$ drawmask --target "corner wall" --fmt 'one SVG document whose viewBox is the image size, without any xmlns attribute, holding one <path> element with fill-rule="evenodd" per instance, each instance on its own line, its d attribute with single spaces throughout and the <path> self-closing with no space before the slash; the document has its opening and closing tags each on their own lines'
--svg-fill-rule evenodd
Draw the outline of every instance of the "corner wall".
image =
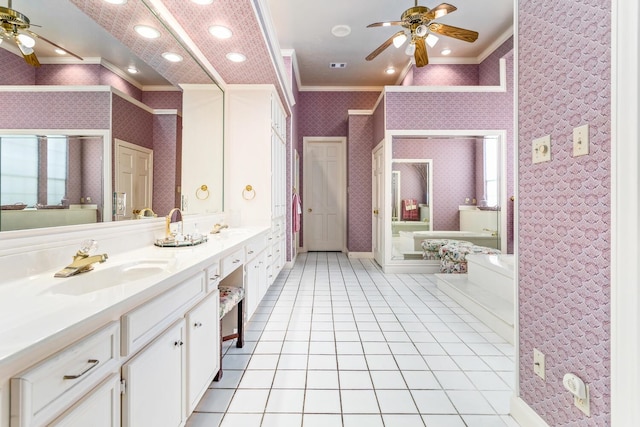
<svg viewBox="0 0 640 427">
<path fill-rule="evenodd" d="M 519 251 L 520 397 L 551 426 L 606 426 L 611 424 L 611 294 L 611 101 L 611 5 L 609 0 L 562 0 L 547 2 L 520 0 L 518 46 L 519 83 L 518 122 L 519 157 Z M 590 386 L 591 418 L 587 417 L 572 405 L 572 397 L 562 386 L 562 376 L 572 371 Z M 590 124 L 591 154 L 576 158 L 572 157 L 572 128 L 586 123 Z M 551 134 L 551 162 L 531 165 L 531 139 Z M 546 382 L 534 375 L 532 367 L 533 347 L 546 354 Z"/>
</svg>

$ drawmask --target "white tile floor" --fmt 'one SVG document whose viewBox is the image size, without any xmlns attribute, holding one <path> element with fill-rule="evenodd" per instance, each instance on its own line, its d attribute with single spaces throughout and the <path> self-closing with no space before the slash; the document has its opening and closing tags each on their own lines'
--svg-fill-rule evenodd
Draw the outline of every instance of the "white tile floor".
<svg viewBox="0 0 640 427">
<path fill-rule="evenodd" d="M 418 274 L 383 274 L 372 260 L 350 259 L 339 253 L 309 253 L 299 255 L 293 270 L 283 270 L 264 298 L 247 327 L 244 348 L 237 349 L 234 342 L 225 342 L 224 373 L 221 382 L 213 382 L 188 422 L 186 427 L 395 427 L 518 427 L 517 423 L 507 415 L 514 381 L 514 348 L 436 288 L 433 276 Z"/>
</svg>

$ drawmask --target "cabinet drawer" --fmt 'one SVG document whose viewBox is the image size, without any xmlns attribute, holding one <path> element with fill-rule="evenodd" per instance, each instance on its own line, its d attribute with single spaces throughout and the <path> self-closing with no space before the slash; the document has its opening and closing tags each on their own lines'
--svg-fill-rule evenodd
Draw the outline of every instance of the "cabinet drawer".
<svg viewBox="0 0 640 427">
<path fill-rule="evenodd" d="M 256 257 L 266 246 L 266 237 L 263 235 L 255 239 L 254 239 L 245 245 L 245 254 L 246 258 L 245 258 L 247 262 Z"/>
<path fill-rule="evenodd" d="M 202 272 L 178 285 L 130 312 L 122 316 L 122 355 L 126 356 L 140 349 L 173 322 L 184 315 L 185 306 L 204 296 L 205 290 L 205 276 Z"/>
<path fill-rule="evenodd" d="M 237 268 L 244 263 L 245 256 L 245 252 L 244 248 L 243 248 L 231 254 L 222 259 L 221 264 L 221 277 L 223 278 L 227 276 Z"/>
<path fill-rule="evenodd" d="M 120 331 L 118 322 L 113 322 L 104 328 L 82 339 L 19 375 L 11 379 L 11 414 L 16 426 L 32 426 L 45 424 L 80 398 L 99 383 L 108 373 L 117 371 L 119 364 L 119 355 Z"/>
<path fill-rule="evenodd" d="M 221 279 L 220 261 L 215 262 L 215 263 L 208 267 L 206 271 L 207 275 L 207 292 L 209 293 L 213 290 L 218 288 L 218 285 Z"/>
</svg>

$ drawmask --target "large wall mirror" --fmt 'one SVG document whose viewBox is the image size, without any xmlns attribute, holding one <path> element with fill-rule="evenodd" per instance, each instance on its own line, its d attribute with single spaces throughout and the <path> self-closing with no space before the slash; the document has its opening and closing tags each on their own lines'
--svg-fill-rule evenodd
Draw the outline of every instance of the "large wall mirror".
<svg viewBox="0 0 640 427">
<path fill-rule="evenodd" d="M 503 132 L 466 135 L 460 131 L 454 131 L 453 135 L 393 136 L 390 150 L 389 181 L 391 198 L 388 202 L 386 219 L 388 245 L 387 260 L 391 263 L 424 263 L 421 242 L 426 239 L 452 239 L 470 241 L 475 244 L 500 249 L 506 251 L 506 215 L 503 211 L 506 204 L 506 158 Z"/>
<path fill-rule="evenodd" d="M 28 92 L 28 96 L 12 97 L 16 99 L 28 99 L 22 112 L 13 107 L 12 114 L 29 118 L 29 129 L 24 128 L 9 119 L 0 132 L 2 151 L 0 231 L 5 231 L 113 221 L 112 203 L 114 190 L 112 175 L 115 168 L 113 156 L 114 138 L 113 122 L 117 107 L 130 102 L 120 101 L 103 110 L 105 117 L 96 121 L 108 124 L 99 127 L 100 131 L 85 130 L 65 130 L 70 126 L 54 121 L 58 119 L 64 121 L 64 112 L 52 109 L 43 112 L 48 120 L 38 123 L 39 114 L 34 114 L 30 108 L 39 104 L 38 97 L 47 93 L 48 80 L 39 81 L 36 72 L 34 85 L 0 80 L 0 90 L 11 97 L 11 91 Z M 215 80 L 210 64 L 204 64 L 189 48 L 145 2 L 142 8 L 131 2 L 123 7 L 135 8 L 137 17 L 147 14 L 147 21 L 155 20 L 164 40 L 170 37 L 172 46 L 185 60 L 167 67 L 162 59 L 140 59 L 149 54 L 141 41 L 130 48 L 103 28 L 82 12 L 71 1 L 58 0 L 56 11 L 66 19 L 58 21 L 42 15 L 41 0 L 30 2 L 22 1 L 15 6 L 34 21 L 47 23 L 47 30 L 55 31 L 59 21 L 62 26 L 53 38 L 57 43 L 74 48 L 73 40 L 91 40 L 97 50 L 78 52 L 85 57 L 101 57 L 109 62 L 111 67 L 120 62 L 107 56 L 116 52 L 121 62 L 133 61 L 143 74 L 148 70 L 157 73 L 155 78 L 166 79 L 161 82 L 146 83 L 156 91 L 163 86 L 181 91 L 185 85 L 202 86 L 215 100 L 215 114 L 207 116 L 208 127 L 215 130 L 204 134 L 193 131 L 187 135 L 179 131 L 175 138 L 175 151 L 155 153 L 154 204 L 156 199 L 155 184 L 170 179 L 175 185 L 164 183 L 170 205 L 160 211 L 161 216 L 172 207 L 181 207 L 181 187 L 189 203 L 189 213 L 219 212 L 223 210 L 223 150 L 224 92 Z M 215 159 L 207 164 L 206 176 L 198 176 L 193 168 L 184 168 L 181 163 L 200 152 L 203 145 L 215 150 L 209 158 Z M 188 117 L 189 112 L 183 105 L 178 129 L 194 121 Z M 57 153 L 60 160 L 57 169 L 50 161 L 55 156 L 53 146 L 64 147 L 66 151 Z M 204 184 L 208 185 L 206 205 L 201 201 L 196 192 Z M 164 134 L 158 148 L 165 147 L 169 132 L 163 127 Z M 181 186 L 180 173 L 187 171 L 187 187 Z M 95 69 L 95 62 L 86 61 L 89 68 Z M 40 59 L 48 57 L 48 52 L 39 53 Z M 103 43 L 95 42 L 98 33 Z M 85 65 L 71 65 L 68 67 L 81 67 Z M 179 72 L 177 67 L 182 67 L 185 71 Z M 77 86 L 80 94 L 84 88 Z M 41 61 L 45 68 L 48 61 Z M 78 83 L 57 83 L 73 85 Z M 3 50 L 4 55 L 12 55 Z"/>
</svg>

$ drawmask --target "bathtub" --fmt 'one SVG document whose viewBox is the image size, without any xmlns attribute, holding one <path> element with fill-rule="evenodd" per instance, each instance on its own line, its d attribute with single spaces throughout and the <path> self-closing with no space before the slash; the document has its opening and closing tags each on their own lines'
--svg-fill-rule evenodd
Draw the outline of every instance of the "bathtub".
<svg viewBox="0 0 640 427">
<path fill-rule="evenodd" d="M 422 251 L 421 242 L 426 239 L 448 239 L 468 241 L 474 244 L 492 248 L 499 249 L 500 243 L 499 237 L 493 236 L 489 233 L 483 233 L 468 231 L 457 231 L 415 231 L 409 232 L 399 231 L 400 237 L 404 240 L 413 242 L 414 251 Z"/>
</svg>

